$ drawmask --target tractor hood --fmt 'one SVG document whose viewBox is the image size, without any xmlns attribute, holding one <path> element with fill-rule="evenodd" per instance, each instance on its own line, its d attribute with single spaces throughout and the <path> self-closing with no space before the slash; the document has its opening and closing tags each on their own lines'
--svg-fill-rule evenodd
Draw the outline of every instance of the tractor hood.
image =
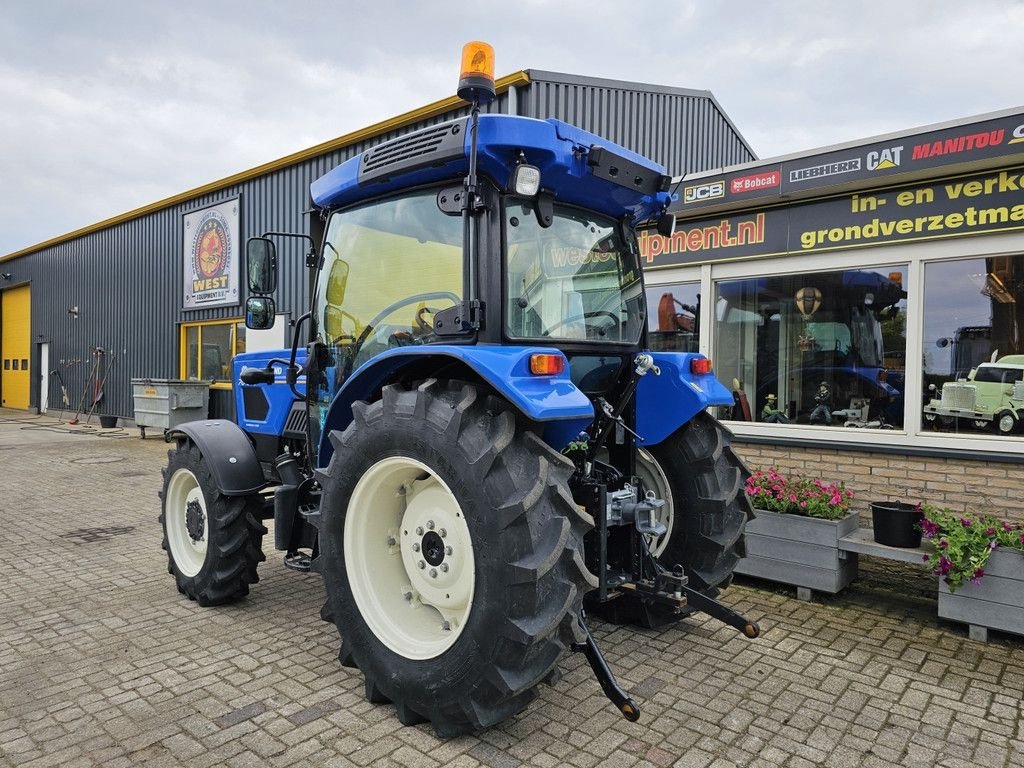
<svg viewBox="0 0 1024 768">
<path fill-rule="evenodd" d="M 521 162 L 540 168 L 542 190 L 553 193 L 557 201 L 593 210 L 618 219 L 627 216 L 635 224 L 660 214 L 668 200 L 669 179 L 662 166 L 605 139 L 555 119 L 541 120 L 508 115 L 488 114 L 479 116 L 478 169 L 503 189 L 508 187 L 512 169 Z M 338 208 L 401 189 L 462 176 L 468 172 L 470 148 L 469 118 L 463 118 L 413 132 L 376 146 L 334 168 L 311 185 L 312 202 L 320 208 Z"/>
</svg>

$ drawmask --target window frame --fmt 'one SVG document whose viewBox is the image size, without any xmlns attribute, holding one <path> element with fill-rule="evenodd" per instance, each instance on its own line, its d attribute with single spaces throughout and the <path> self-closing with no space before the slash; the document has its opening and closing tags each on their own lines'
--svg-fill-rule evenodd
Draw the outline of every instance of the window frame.
<svg viewBox="0 0 1024 768">
<path fill-rule="evenodd" d="M 646 287 L 693 281 L 699 273 L 702 296 L 716 296 L 718 282 L 781 273 L 797 275 L 851 269 L 885 269 L 899 265 L 906 267 L 906 344 L 907 364 L 904 374 L 904 426 L 901 430 L 855 429 L 839 426 L 772 424 L 726 420 L 726 424 L 737 436 L 759 442 L 831 448 L 851 448 L 902 452 L 907 450 L 939 455 L 979 455 L 1000 454 L 1021 456 L 1024 452 L 1024 435 L 1002 437 L 992 434 L 940 433 L 924 429 L 920 417 L 925 401 L 923 386 L 923 365 L 909 365 L 922 350 L 924 341 L 925 267 L 929 263 L 991 257 L 1024 255 L 1024 233 L 1009 232 L 966 238 L 953 238 L 924 242 L 881 244 L 824 253 L 796 254 L 715 261 L 645 271 Z M 701 307 L 700 351 L 712 358 L 716 338 L 714 301 L 703 301 Z"/>
<path fill-rule="evenodd" d="M 211 320 L 182 322 L 179 328 L 179 378 L 184 381 L 207 381 L 201 378 L 188 379 L 188 346 L 187 339 L 188 329 L 197 328 L 197 371 L 202 372 L 203 329 L 208 327 L 221 326 L 230 326 L 231 347 L 229 360 L 239 353 L 238 344 L 238 327 L 244 328 L 244 317 Z M 233 380 L 230 376 L 226 379 L 213 379 L 210 384 L 210 389 L 227 390 L 233 390 Z"/>
</svg>

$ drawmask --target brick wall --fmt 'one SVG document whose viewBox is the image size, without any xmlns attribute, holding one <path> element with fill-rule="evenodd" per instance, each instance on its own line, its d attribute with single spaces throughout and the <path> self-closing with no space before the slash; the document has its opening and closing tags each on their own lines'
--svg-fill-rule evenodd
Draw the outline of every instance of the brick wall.
<svg viewBox="0 0 1024 768">
<path fill-rule="evenodd" d="M 828 481 L 841 480 L 855 493 L 855 507 L 870 525 L 869 503 L 878 500 L 922 501 L 960 511 L 984 512 L 1024 523 L 1024 464 L 1015 464 L 926 457 L 908 457 L 877 453 L 843 451 L 816 447 L 807 449 L 736 442 L 735 449 L 751 469 L 775 466 L 785 474 L 787 470 Z"/>
</svg>

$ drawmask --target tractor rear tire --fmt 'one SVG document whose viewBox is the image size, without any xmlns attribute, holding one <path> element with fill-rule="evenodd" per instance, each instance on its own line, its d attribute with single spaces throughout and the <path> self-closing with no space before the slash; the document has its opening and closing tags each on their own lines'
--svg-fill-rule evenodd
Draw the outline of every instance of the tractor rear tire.
<svg viewBox="0 0 1024 768">
<path fill-rule="evenodd" d="M 702 412 L 660 444 L 647 449 L 668 482 L 671 498 L 666 513 L 672 524 L 657 556 L 667 569 L 681 564 L 689 580 L 689 586 L 711 597 L 731 583 L 734 568 L 745 553 L 743 533 L 747 521 L 753 518 L 753 510 L 745 491 L 746 478 L 751 474 L 730 446 L 731 433 L 709 414 Z"/>
<path fill-rule="evenodd" d="M 164 484 L 159 496 L 162 501 L 159 519 L 163 532 L 162 547 L 168 554 L 168 572 L 174 576 L 179 591 L 205 607 L 232 602 L 249 594 L 249 585 L 258 582 L 257 565 L 266 558 L 262 551 L 262 537 L 267 531 L 259 517 L 259 497 L 224 496 L 217 488 L 205 459 L 196 445 L 184 439 L 168 453 L 168 465 L 163 471 Z"/>
<path fill-rule="evenodd" d="M 445 737 L 487 728 L 520 712 L 536 697 L 536 685 L 557 675 L 556 664 L 573 643 L 584 639 L 578 619 L 584 593 L 597 586 L 583 562 L 583 537 L 594 521 L 575 505 L 567 484 L 574 466 L 546 444 L 503 399 L 486 395 L 471 383 L 427 381 L 412 389 L 396 385 L 384 387 L 381 400 L 353 405 L 354 420 L 346 430 L 329 434 L 335 451 L 325 472 L 317 473 L 322 487 L 319 556 L 313 566 L 323 575 L 327 600 L 320 615 L 335 624 L 342 638 L 341 663 L 362 670 L 367 698 L 374 703 L 392 702 L 403 725 L 430 721 L 438 735 Z"/>
</svg>

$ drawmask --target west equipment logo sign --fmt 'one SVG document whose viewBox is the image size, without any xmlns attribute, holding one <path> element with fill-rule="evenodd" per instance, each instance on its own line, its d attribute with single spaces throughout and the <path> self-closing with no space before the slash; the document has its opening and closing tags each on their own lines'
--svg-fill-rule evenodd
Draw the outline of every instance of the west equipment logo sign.
<svg viewBox="0 0 1024 768">
<path fill-rule="evenodd" d="M 238 277 L 238 199 L 184 215 L 184 293 L 183 308 L 190 309 L 205 307 L 235 305 L 239 304 Z"/>
</svg>

